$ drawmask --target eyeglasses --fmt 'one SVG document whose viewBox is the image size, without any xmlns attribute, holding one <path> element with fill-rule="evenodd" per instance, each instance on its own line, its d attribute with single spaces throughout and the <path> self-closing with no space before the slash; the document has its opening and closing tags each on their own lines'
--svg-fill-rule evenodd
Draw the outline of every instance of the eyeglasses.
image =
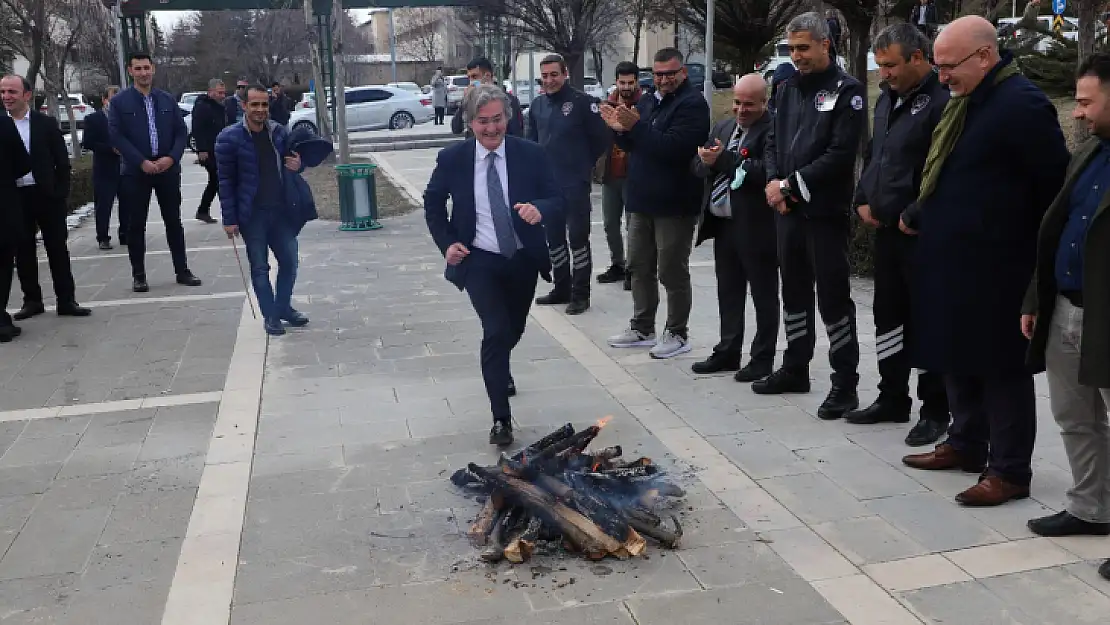
<svg viewBox="0 0 1110 625">
<path fill-rule="evenodd" d="M 977 49 L 958 62 L 953 64 L 936 64 L 936 68 L 940 71 L 952 71 L 972 58 L 987 49 L 987 45 Z"/>
<path fill-rule="evenodd" d="M 653 71 L 654 78 L 670 78 L 674 77 L 680 73 L 683 69 L 678 69 L 674 70 Z"/>
</svg>

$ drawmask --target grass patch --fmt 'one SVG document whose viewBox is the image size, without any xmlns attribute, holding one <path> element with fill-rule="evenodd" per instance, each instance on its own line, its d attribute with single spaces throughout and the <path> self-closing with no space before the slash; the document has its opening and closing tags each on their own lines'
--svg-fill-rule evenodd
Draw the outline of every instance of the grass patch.
<svg viewBox="0 0 1110 625">
<path fill-rule="evenodd" d="M 320 219 L 338 221 L 340 217 L 338 178 L 332 165 L 325 164 L 318 167 L 306 170 L 303 175 L 312 190 Z M 374 174 L 379 218 L 399 216 L 415 211 L 419 206 L 394 184 L 382 170 L 376 169 Z"/>
</svg>

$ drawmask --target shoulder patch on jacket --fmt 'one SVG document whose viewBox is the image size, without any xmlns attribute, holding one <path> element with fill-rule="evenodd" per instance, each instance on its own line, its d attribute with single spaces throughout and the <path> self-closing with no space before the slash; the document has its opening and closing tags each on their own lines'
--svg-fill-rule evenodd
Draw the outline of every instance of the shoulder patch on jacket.
<svg viewBox="0 0 1110 625">
<path fill-rule="evenodd" d="M 927 107 L 931 99 L 929 95 L 925 94 L 919 94 L 914 99 L 911 106 L 911 115 L 915 115 Z"/>
<path fill-rule="evenodd" d="M 561 107 L 561 111 L 564 116 L 568 116 L 573 110 L 573 102 L 568 101 L 563 103 Z"/>
<path fill-rule="evenodd" d="M 861 110 L 863 107 L 863 101 L 861 96 L 857 95 L 852 97 L 850 103 L 853 109 L 857 111 Z"/>
</svg>

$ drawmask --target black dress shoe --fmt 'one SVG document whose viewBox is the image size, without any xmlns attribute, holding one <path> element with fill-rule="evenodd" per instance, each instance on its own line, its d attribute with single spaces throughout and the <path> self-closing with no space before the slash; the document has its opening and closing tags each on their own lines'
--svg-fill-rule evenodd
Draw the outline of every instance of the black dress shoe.
<svg viewBox="0 0 1110 625">
<path fill-rule="evenodd" d="M 144 293 L 149 291 L 149 286 L 145 278 L 133 278 L 133 291 L 139 293 Z"/>
<path fill-rule="evenodd" d="M 189 271 L 186 271 L 176 276 L 176 283 L 187 286 L 200 286 L 203 282 Z"/>
<path fill-rule="evenodd" d="M 13 317 L 16 321 L 25 320 L 44 313 L 45 309 L 43 302 L 25 302 L 19 311 L 14 314 Z"/>
<path fill-rule="evenodd" d="M 727 371 L 735 371 L 739 369 L 739 358 L 730 356 L 720 352 L 713 352 L 708 358 L 703 361 L 696 362 L 691 365 L 691 370 L 697 374 L 712 374 Z"/>
<path fill-rule="evenodd" d="M 773 395 L 789 393 L 806 393 L 810 391 L 810 381 L 808 375 L 808 370 L 792 370 L 782 367 L 765 378 L 753 382 L 751 387 L 754 394 Z"/>
<path fill-rule="evenodd" d="M 948 422 L 935 419 L 921 418 L 906 436 L 905 443 L 909 446 L 918 447 L 935 443 L 943 437 L 947 431 L 948 427 Z"/>
<path fill-rule="evenodd" d="M 504 447 L 512 444 L 514 440 L 512 429 L 511 422 L 497 420 L 491 429 L 489 437 L 489 444 Z"/>
<path fill-rule="evenodd" d="M 127 240 L 127 238 L 123 236 L 119 236 L 118 241 L 120 246 L 126 246 L 128 245 Z"/>
<path fill-rule="evenodd" d="M 570 303 L 570 295 L 568 294 L 561 293 L 555 290 L 553 290 L 546 295 L 536 298 L 535 302 L 539 305 L 553 305 L 566 304 Z"/>
<path fill-rule="evenodd" d="M 88 308 L 82 307 L 75 300 L 63 303 L 58 303 L 56 311 L 59 316 L 64 316 L 83 317 L 90 316 L 92 311 Z"/>
<path fill-rule="evenodd" d="M 1110 523 L 1095 523 L 1082 520 L 1065 511 L 1055 514 L 1027 521 L 1028 528 L 1036 534 L 1046 537 L 1060 537 L 1081 535 L 1100 536 L 1110 535 Z"/>
<path fill-rule="evenodd" d="M 0 326 L 0 343 L 6 343 L 21 335 L 21 328 L 14 325 L 6 325 L 4 326 Z"/>
<path fill-rule="evenodd" d="M 754 362 L 750 362 L 734 375 L 734 380 L 738 382 L 755 382 L 771 375 L 773 368 L 771 364 L 762 364 Z"/>
<path fill-rule="evenodd" d="M 113 249 L 113 247 L 110 243 L 109 241 L 100 241 L 98 245 L 99 249 L 102 250 L 109 250 Z"/>
<path fill-rule="evenodd" d="M 565 313 L 569 315 L 578 315 L 584 313 L 589 309 L 590 305 L 589 299 L 577 299 L 571 301 L 565 309 Z"/>
<path fill-rule="evenodd" d="M 904 423 L 909 422 L 910 402 L 908 398 L 896 399 L 880 395 L 870 406 L 857 410 L 852 410 L 844 415 L 846 422 L 854 424 L 871 425 L 882 423 Z"/>
<path fill-rule="evenodd" d="M 606 271 L 598 275 L 596 279 L 598 283 L 605 284 L 619 282 L 624 280 L 626 276 L 625 268 L 621 265 L 613 264 Z"/>
<path fill-rule="evenodd" d="M 514 381 L 510 380 L 507 389 L 507 394 L 510 398 L 516 396 L 517 392 L 517 388 Z"/>
<path fill-rule="evenodd" d="M 829 393 L 818 409 L 817 416 L 823 420 L 833 420 L 841 418 L 844 414 L 857 408 L 859 404 L 856 388 L 838 385 L 834 383 Z"/>
<path fill-rule="evenodd" d="M 1100 576 L 1107 580 L 1110 580 L 1110 559 L 1108 559 L 1099 567 L 1098 572 Z"/>
<path fill-rule="evenodd" d="M 198 212 L 195 217 L 199 221 L 209 224 L 216 223 L 217 220 L 212 217 L 206 213 L 202 213 Z"/>
</svg>

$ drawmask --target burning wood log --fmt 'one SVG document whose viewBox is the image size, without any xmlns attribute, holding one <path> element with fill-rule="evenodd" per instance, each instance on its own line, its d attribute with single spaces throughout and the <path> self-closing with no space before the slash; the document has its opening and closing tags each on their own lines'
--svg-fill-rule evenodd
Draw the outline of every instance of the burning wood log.
<svg viewBox="0 0 1110 625">
<path fill-rule="evenodd" d="M 511 459 L 518 462 L 526 460 L 529 457 L 536 455 L 546 448 L 575 434 L 575 430 L 572 424 L 568 423 L 564 426 L 545 436 L 538 441 L 513 455 Z"/>
<path fill-rule="evenodd" d="M 487 499 L 482 509 L 468 531 L 468 539 L 474 547 L 486 546 L 487 542 L 487 538 L 493 527 L 503 503 L 503 499 L 499 492 L 494 491 Z"/>
<path fill-rule="evenodd" d="M 510 534 L 519 523 L 524 513 L 520 508 L 514 507 L 504 509 L 499 512 L 499 517 L 495 523 L 489 536 L 487 545 L 480 555 L 482 559 L 488 562 L 496 562 L 502 559 Z"/>
<path fill-rule="evenodd" d="M 510 538 L 504 550 L 504 557 L 512 563 L 521 563 L 530 559 L 543 526 L 542 521 L 536 517 L 530 517 L 527 524 L 515 532 Z"/>
</svg>

